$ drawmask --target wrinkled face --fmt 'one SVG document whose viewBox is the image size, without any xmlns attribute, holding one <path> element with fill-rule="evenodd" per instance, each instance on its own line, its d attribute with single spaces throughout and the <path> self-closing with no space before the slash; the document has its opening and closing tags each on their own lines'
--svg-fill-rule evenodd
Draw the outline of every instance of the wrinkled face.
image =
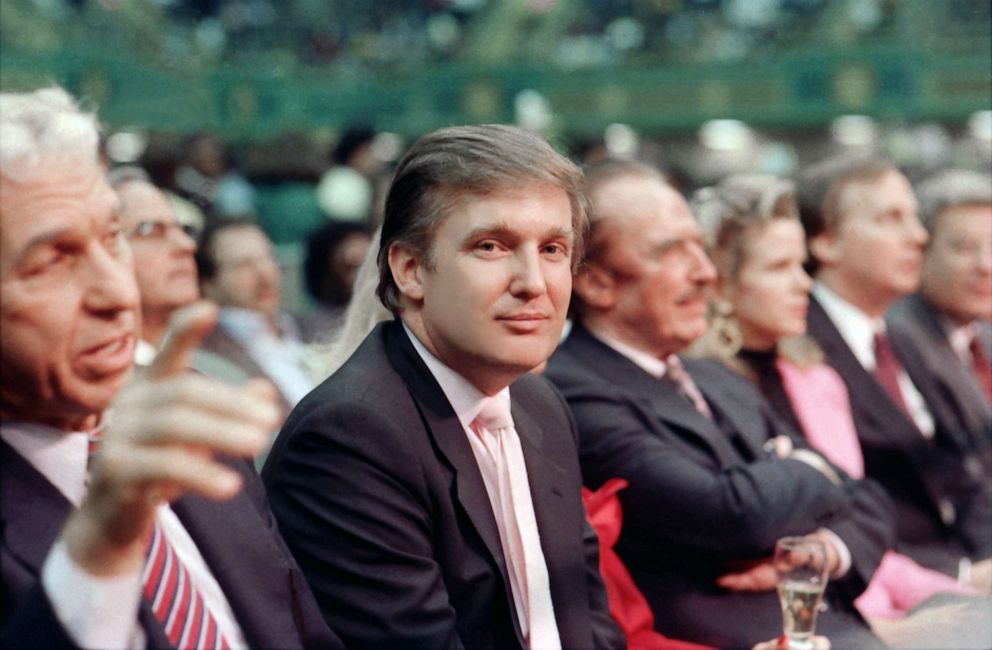
<svg viewBox="0 0 992 650">
<path fill-rule="evenodd" d="M 2 346 L 2 408 L 4 417 L 46 423 L 68 431 L 91 426 L 121 387 L 131 369 L 138 321 L 138 295 L 130 253 L 117 220 L 117 197 L 104 180 L 103 171 L 95 162 L 55 163 L 47 165 L 44 178 L 21 184 L 0 180 L 0 339 Z"/>
<path fill-rule="evenodd" d="M 140 180 L 125 182 L 116 190 L 121 202 L 120 216 L 121 226 L 128 238 L 134 258 L 136 275 L 144 313 L 168 313 L 197 299 L 199 295 L 194 257 L 195 242 L 177 223 L 170 204 L 164 194 L 151 184 Z"/>
<path fill-rule="evenodd" d="M 992 319 L 992 204 L 967 204 L 947 208 L 937 218 L 930 243 L 926 251 L 921 276 L 921 290 L 930 302 L 959 322 L 967 323 L 977 319 Z"/>
<path fill-rule="evenodd" d="M 628 344 L 661 358 L 680 351 L 704 333 L 707 327 L 706 309 L 708 292 L 716 277 L 716 272 L 705 252 L 695 221 L 683 197 L 658 180 L 643 178 L 622 178 L 614 181 L 598 196 L 597 201 L 626 201 L 605 226 L 610 229 L 599 263 L 611 276 L 612 305 L 607 316 L 612 334 Z"/>
<path fill-rule="evenodd" d="M 212 256 L 215 267 L 214 277 L 203 282 L 203 295 L 222 306 L 250 309 L 274 318 L 278 312 L 280 304 L 280 271 L 269 240 L 261 230 L 254 226 L 233 226 L 218 232 L 212 242 Z"/>
<path fill-rule="evenodd" d="M 421 259 L 412 288 L 403 290 L 412 307 L 403 311 L 403 319 L 419 320 L 427 340 L 423 342 L 434 355 L 481 390 L 491 395 L 534 367 L 546 361 L 557 345 L 569 304 L 571 289 L 571 263 L 574 241 L 571 206 L 566 192 L 556 187 L 539 183 L 485 196 L 465 196 L 436 229 L 426 264 Z"/>
<path fill-rule="evenodd" d="M 874 179 L 850 182 L 840 195 L 840 217 L 830 240 L 827 264 L 833 266 L 838 287 L 833 287 L 855 305 L 868 312 L 882 311 L 895 300 L 917 289 L 923 248 L 928 237 L 917 216 L 917 203 L 908 180 L 899 171 L 891 170 Z"/>
<path fill-rule="evenodd" d="M 787 218 L 776 218 L 762 225 L 749 235 L 744 245 L 741 265 L 736 276 L 727 282 L 724 297 L 730 301 L 740 326 L 744 347 L 751 349 L 763 350 L 772 348 L 781 338 L 799 335 L 805 332 L 808 297 L 811 281 L 803 268 L 806 252 L 804 232 L 798 220 Z"/>
</svg>

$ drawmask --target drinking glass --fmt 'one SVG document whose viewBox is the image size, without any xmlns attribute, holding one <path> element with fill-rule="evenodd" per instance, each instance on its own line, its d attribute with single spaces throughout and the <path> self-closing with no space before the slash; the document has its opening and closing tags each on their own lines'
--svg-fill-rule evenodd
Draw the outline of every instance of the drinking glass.
<svg viewBox="0 0 992 650">
<path fill-rule="evenodd" d="M 777 589 L 783 615 L 783 631 L 787 638 L 789 650 L 812 650 L 816 617 L 828 579 L 826 549 L 823 541 L 809 536 L 799 537 L 785 537 L 776 542 L 774 565 L 778 580 Z"/>
</svg>

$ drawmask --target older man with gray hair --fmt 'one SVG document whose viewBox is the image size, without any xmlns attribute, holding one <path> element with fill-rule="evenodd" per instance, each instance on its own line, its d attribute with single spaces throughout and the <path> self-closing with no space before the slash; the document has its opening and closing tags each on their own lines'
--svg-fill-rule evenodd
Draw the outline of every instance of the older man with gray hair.
<svg viewBox="0 0 992 650">
<path fill-rule="evenodd" d="M 29 93 L 0 93 L 0 455 L 0 560 L 3 608 L 0 612 L 0 646 L 7 648 L 104 648 L 341 647 L 316 610 L 311 593 L 275 529 L 257 476 L 245 459 L 263 446 L 278 414 L 271 385 L 229 386 L 184 371 L 187 357 L 213 324 L 217 310 L 202 303 L 183 310 L 147 374 L 129 383 L 139 325 L 139 297 L 131 255 L 121 227 L 119 199 L 108 184 L 97 154 L 98 134 L 94 116 L 81 112 L 63 89 L 51 88 Z M 91 445 L 99 440 L 98 451 L 90 464 Z"/>
</svg>

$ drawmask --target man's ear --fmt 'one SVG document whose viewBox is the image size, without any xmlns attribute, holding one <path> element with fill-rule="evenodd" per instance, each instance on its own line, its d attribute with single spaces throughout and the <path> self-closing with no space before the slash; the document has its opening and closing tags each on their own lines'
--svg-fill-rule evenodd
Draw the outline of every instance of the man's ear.
<svg viewBox="0 0 992 650">
<path fill-rule="evenodd" d="M 573 278 L 573 291 L 582 301 L 584 305 L 594 309 L 603 311 L 611 309 L 616 304 L 616 296 L 617 282 L 614 276 L 605 269 L 594 263 L 588 263 L 583 264 Z"/>
<path fill-rule="evenodd" d="M 836 263 L 840 257 L 840 243 L 839 238 L 836 232 L 832 230 L 826 230 L 810 238 L 808 242 L 809 253 L 820 265 L 828 265 Z"/>
<path fill-rule="evenodd" d="M 422 301 L 424 296 L 422 281 L 423 268 L 421 264 L 421 256 L 410 246 L 399 242 L 395 242 L 390 245 L 388 253 L 388 263 L 393 279 L 401 294 L 411 301 L 418 303 Z"/>
</svg>

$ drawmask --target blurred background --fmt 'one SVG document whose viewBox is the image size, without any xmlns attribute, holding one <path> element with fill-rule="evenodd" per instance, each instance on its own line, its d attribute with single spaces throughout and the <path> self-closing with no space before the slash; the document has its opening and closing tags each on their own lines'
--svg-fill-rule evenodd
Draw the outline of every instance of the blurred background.
<svg viewBox="0 0 992 650">
<path fill-rule="evenodd" d="M 285 273 L 284 302 L 294 312 L 307 304 L 301 270 L 308 236 L 330 219 L 375 224 L 389 169 L 415 137 L 441 126 L 485 122 L 512 122 L 545 134 L 562 151 L 583 162 L 606 155 L 638 157 L 661 167 L 687 191 L 737 171 L 763 171 L 788 175 L 807 162 L 841 148 L 873 148 L 894 157 L 914 180 L 947 165 L 990 171 L 992 154 L 992 4 L 988 0 L 298 0 L 1 0 L 0 8 L 0 89 L 22 90 L 57 81 L 97 111 L 104 125 L 109 163 L 145 166 L 157 183 L 187 200 L 191 212 L 257 216 L 274 242 Z"/>
</svg>

